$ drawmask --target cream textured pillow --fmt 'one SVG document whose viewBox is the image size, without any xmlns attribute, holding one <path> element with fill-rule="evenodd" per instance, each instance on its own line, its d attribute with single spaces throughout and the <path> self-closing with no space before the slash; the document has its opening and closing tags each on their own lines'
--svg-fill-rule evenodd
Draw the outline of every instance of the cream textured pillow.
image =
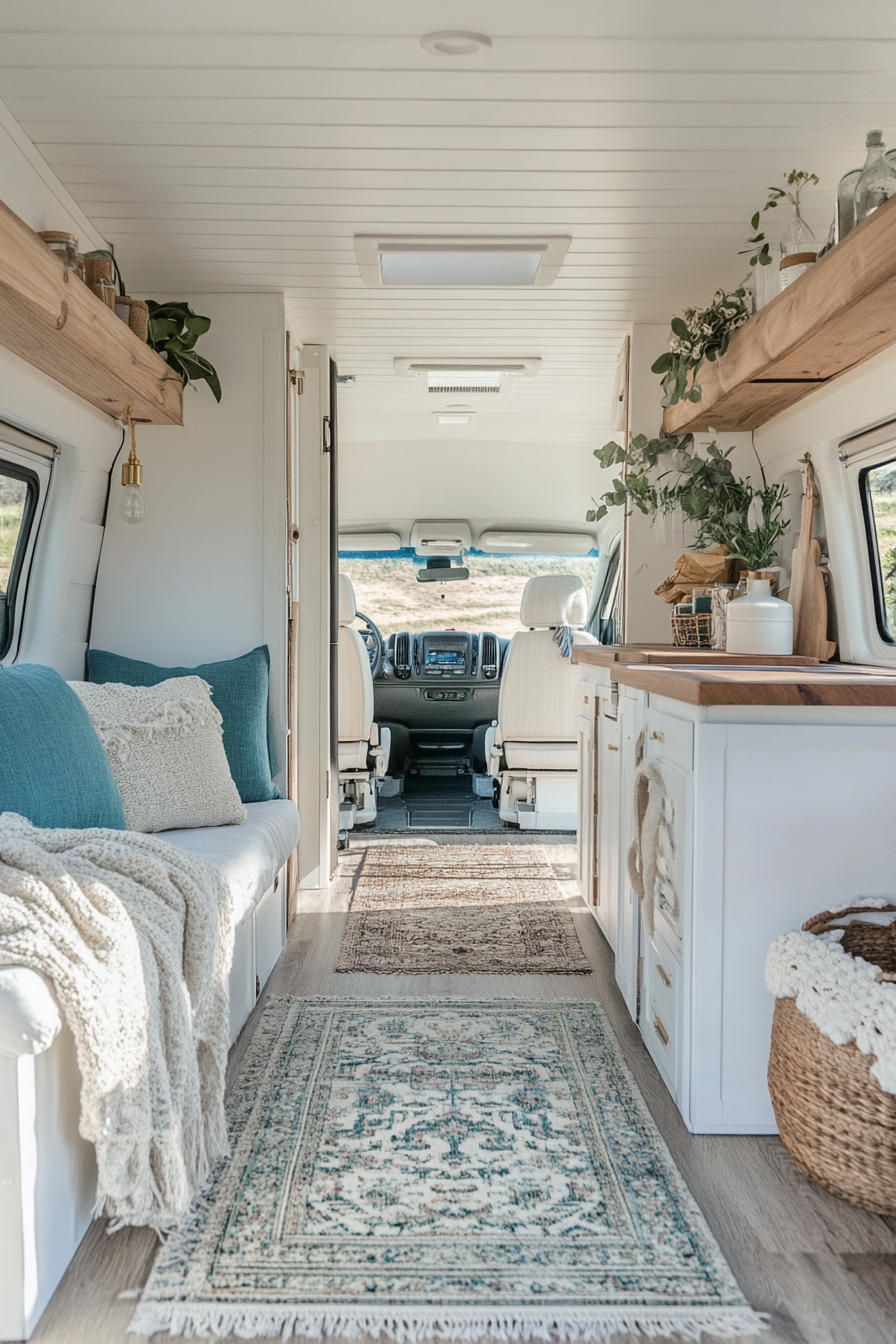
<svg viewBox="0 0 896 1344">
<path fill-rule="evenodd" d="M 83 703 L 105 749 L 122 802 L 127 830 L 148 832 L 245 823 L 248 817 L 232 778 L 222 742 L 222 717 L 211 701 L 209 684 L 197 676 L 172 678 L 151 687 L 134 687 L 116 683 L 69 682 Z"/>
</svg>

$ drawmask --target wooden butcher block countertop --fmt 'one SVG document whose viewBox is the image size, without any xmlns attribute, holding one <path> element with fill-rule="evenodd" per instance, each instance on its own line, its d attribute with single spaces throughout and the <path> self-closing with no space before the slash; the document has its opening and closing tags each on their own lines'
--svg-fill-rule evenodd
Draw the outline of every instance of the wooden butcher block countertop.
<svg viewBox="0 0 896 1344">
<path fill-rule="evenodd" d="M 686 667 L 619 663 L 613 667 L 613 681 L 697 706 L 755 705 L 868 707 L 896 705 L 896 670 L 839 665 L 753 667 L 715 666 Z"/>
<path fill-rule="evenodd" d="M 626 644 L 622 645 L 574 645 L 573 663 L 605 667 L 621 663 L 701 666 L 705 664 L 742 666 L 746 664 L 767 666 L 790 665 L 804 666 L 818 664 L 818 658 L 795 655 L 737 655 L 718 650 L 658 644 Z"/>
</svg>

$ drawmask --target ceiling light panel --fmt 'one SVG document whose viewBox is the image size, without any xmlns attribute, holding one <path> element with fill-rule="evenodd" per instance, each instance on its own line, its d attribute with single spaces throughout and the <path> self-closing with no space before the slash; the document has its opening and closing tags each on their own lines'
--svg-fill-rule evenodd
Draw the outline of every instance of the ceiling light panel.
<svg viewBox="0 0 896 1344">
<path fill-rule="evenodd" d="M 453 286 L 470 287 L 521 287 L 534 285 L 543 256 L 543 249 L 531 250 L 514 249 L 489 251 L 459 248 L 448 250 L 383 250 L 379 261 L 382 286 L 410 286 L 433 287 Z"/>
<path fill-rule="evenodd" d="M 478 288 L 549 287 L 556 278 L 571 241 L 570 236 L 486 237 L 439 237 L 355 235 L 354 242 L 362 280 L 370 287 Z"/>
<path fill-rule="evenodd" d="M 433 419 L 435 424 L 441 427 L 456 427 L 469 426 L 473 422 L 475 411 L 455 411 L 447 410 L 433 412 Z"/>
</svg>

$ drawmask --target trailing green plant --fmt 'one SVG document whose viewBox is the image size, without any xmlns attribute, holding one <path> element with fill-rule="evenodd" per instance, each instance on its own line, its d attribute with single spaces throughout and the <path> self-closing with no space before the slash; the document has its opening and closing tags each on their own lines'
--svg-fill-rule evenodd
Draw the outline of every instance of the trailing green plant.
<svg viewBox="0 0 896 1344">
<path fill-rule="evenodd" d="M 623 507 L 628 516 L 635 508 L 655 521 L 658 516 L 680 510 L 685 521 L 696 527 L 695 547 L 699 550 L 725 544 L 732 556 L 751 569 L 764 569 L 776 563 L 777 545 L 791 524 L 783 515 L 783 504 L 789 492 L 784 484 L 768 485 L 761 463 L 762 487 L 758 490 L 749 478 L 736 478 L 730 460 L 733 447 L 723 451 L 714 439 L 705 447 L 705 457 L 696 449 L 693 434 L 652 438 L 641 435 L 631 437 L 628 449 L 613 440 L 593 452 L 604 470 L 619 465 L 623 470 L 585 518 L 590 522 L 600 521 L 611 507 Z"/>
<path fill-rule="evenodd" d="M 750 253 L 749 263 L 752 268 L 758 264 L 764 266 L 771 264 L 772 258 L 770 252 L 770 247 L 764 232 L 760 230 L 760 218 L 762 213 L 770 209 L 776 208 L 778 201 L 784 197 L 786 193 L 782 189 L 770 186 L 767 203 L 751 217 L 750 225 L 753 235 L 747 239 L 748 247 L 742 250 L 738 255 L 745 255 Z"/>
<path fill-rule="evenodd" d="M 153 300 L 146 300 L 149 311 L 148 342 L 184 380 L 185 385 L 202 380 L 207 382 L 216 400 L 220 402 L 222 393 L 217 373 L 211 363 L 195 351 L 196 341 L 210 329 L 210 318 L 195 314 L 186 302 L 159 303 Z"/>
<path fill-rule="evenodd" d="M 711 362 L 725 353 L 734 332 L 751 316 L 744 288 L 729 293 L 720 289 L 715 292 L 712 303 L 705 309 L 684 308 L 683 318 L 673 317 L 671 324 L 670 350 L 659 357 L 650 368 L 652 372 L 663 375 L 663 407 L 673 406 L 682 400 L 699 402 L 702 394 L 696 375 L 704 360 Z"/>
<path fill-rule="evenodd" d="M 752 216 L 750 223 L 753 235 L 747 239 L 748 247 L 742 250 L 739 255 L 750 254 L 749 263 L 752 268 L 758 264 L 765 266 L 771 263 L 770 247 L 764 232 L 760 231 L 760 215 L 768 210 L 776 208 L 779 200 L 787 198 L 800 214 L 802 192 L 810 185 L 819 185 L 819 179 L 817 175 L 794 169 L 785 176 L 785 184 L 793 190 L 787 191 L 777 187 L 769 187 L 766 204 Z"/>
</svg>

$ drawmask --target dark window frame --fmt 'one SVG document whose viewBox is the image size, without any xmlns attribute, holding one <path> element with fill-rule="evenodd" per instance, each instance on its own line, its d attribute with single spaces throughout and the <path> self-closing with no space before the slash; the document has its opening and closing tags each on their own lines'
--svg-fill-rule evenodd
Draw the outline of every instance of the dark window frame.
<svg viewBox="0 0 896 1344">
<path fill-rule="evenodd" d="M 40 478 L 34 470 L 5 458 L 0 454 L 0 475 L 25 482 L 27 486 L 27 492 L 20 530 L 13 559 L 6 591 L 3 624 L 0 628 L 0 659 L 4 658 L 11 647 L 16 627 L 16 616 L 19 585 L 25 558 L 27 553 L 40 498 Z"/>
<path fill-rule="evenodd" d="M 896 466 L 896 455 L 871 464 L 861 469 L 858 478 L 868 550 L 876 622 L 879 635 L 887 643 L 896 645 L 896 635 L 889 628 L 886 611 L 886 605 L 881 557 L 870 483 L 871 474 L 881 468 L 891 465 Z"/>
</svg>

